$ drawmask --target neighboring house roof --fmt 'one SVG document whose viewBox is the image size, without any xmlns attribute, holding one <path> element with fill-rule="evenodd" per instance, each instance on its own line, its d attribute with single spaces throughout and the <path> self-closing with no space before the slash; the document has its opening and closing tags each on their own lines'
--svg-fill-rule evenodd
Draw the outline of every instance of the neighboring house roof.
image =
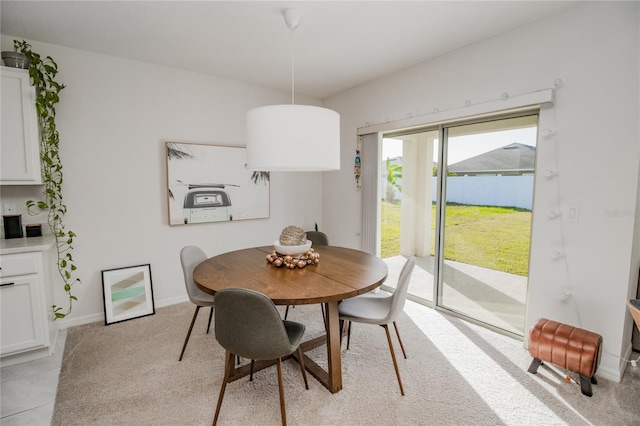
<svg viewBox="0 0 640 426">
<path fill-rule="evenodd" d="M 508 174 L 514 174 L 531 173 L 534 171 L 536 147 L 519 143 L 513 143 L 485 153 L 453 164 L 449 166 L 449 172 L 453 172 L 459 174 L 487 174 L 491 173 Z"/>
</svg>

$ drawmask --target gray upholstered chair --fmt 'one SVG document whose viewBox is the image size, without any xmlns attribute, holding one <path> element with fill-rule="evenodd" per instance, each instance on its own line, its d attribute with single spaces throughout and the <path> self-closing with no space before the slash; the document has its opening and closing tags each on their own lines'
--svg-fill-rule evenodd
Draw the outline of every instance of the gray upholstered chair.
<svg viewBox="0 0 640 426">
<path fill-rule="evenodd" d="M 299 345 L 305 330 L 305 325 L 300 323 L 282 320 L 274 303 L 264 294 L 248 289 L 228 288 L 215 293 L 216 308 L 215 313 L 215 332 L 216 338 L 222 347 L 226 349 L 225 366 L 225 371 L 215 413 L 213 424 L 216 425 L 227 383 L 232 381 L 231 376 L 234 369 L 234 360 L 235 356 L 251 359 L 253 368 L 253 360 L 276 360 L 277 367 L 282 425 L 286 425 L 286 415 L 282 374 L 281 358 L 297 351 L 297 355 L 305 384 L 307 390 L 308 384 L 301 350 Z"/>
<path fill-rule="evenodd" d="M 400 389 L 402 396 L 404 392 L 390 334 L 388 324 L 393 323 L 405 360 L 407 358 L 406 353 L 399 334 L 396 322 L 397 318 L 403 310 L 406 299 L 409 283 L 415 264 L 415 257 L 410 257 L 405 263 L 401 271 L 396 288 L 393 294 L 386 295 L 369 293 L 342 301 L 339 306 L 339 317 L 342 323 L 349 322 L 348 328 L 347 349 L 349 348 L 349 343 L 351 331 L 351 323 L 356 322 L 360 323 L 373 324 L 382 326 L 385 330 L 389 347 Z"/>
<path fill-rule="evenodd" d="M 180 257 L 184 278 L 186 288 L 189 299 L 196 307 L 187 335 L 185 339 L 179 359 L 181 361 L 183 356 L 198 314 L 201 307 L 211 307 L 207 328 L 207 334 L 209 333 L 214 307 L 214 296 L 207 293 L 199 289 L 196 285 L 193 279 L 193 271 L 197 265 L 207 259 L 206 255 L 199 247 L 193 246 L 186 246 L 181 250 Z"/>
<path fill-rule="evenodd" d="M 312 241 L 312 246 L 315 245 L 315 246 L 322 245 L 329 245 L 328 237 L 324 232 L 318 231 L 308 231 L 306 232 L 307 238 L 308 240 Z"/>
</svg>

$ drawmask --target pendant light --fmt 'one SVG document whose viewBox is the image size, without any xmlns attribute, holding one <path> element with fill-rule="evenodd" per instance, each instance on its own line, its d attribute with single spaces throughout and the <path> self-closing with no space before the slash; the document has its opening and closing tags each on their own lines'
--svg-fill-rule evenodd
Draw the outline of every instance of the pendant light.
<svg viewBox="0 0 640 426">
<path fill-rule="evenodd" d="M 324 171 L 340 169 L 340 118 L 337 112 L 321 107 L 295 104 L 294 61 L 294 56 L 292 51 L 292 100 L 291 104 L 265 106 L 252 109 L 246 115 L 247 157 L 247 169 L 259 171 Z M 300 13 L 294 9 L 286 9 L 283 13 L 288 28 L 293 32 L 300 22 Z"/>
</svg>

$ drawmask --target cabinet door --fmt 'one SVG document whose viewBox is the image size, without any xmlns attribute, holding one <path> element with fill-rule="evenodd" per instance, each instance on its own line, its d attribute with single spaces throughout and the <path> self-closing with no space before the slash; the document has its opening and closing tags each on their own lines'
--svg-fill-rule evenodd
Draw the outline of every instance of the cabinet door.
<svg viewBox="0 0 640 426">
<path fill-rule="evenodd" d="M 1 81 L 0 89 L 1 99 L 1 110 L 0 159 L 0 184 L 8 185 L 41 184 L 42 180 L 36 107 L 35 102 L 35 88 L 30 85 L 30 78 L 27 70 L 0 67 Z"/>
<path fill-rule="evenodd" d="M 46 321 L 43 317 L 43 311 L 39 289 L 38 276 L 36 274 L 4 278 L 0 284 L 0 355 L 14 353 L 45 346 L 47 342 L 47 336 L 45 328 Z"/>
</svg>

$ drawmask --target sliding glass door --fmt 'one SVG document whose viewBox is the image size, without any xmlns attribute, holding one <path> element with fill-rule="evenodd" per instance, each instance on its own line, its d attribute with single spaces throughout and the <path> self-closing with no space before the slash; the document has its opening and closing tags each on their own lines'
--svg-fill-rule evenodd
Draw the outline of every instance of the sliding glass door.
<svg viewBox="0 0 640 426">
<path fill-rule="evenodd" d="M 438 285 L 438 306 L 515 334 L 523 336 L 528 269 L 537 128 L 537 115 L 449 127 L 443 130 L 447 173 L 441 178 L 442 186 L 440 256 L 440 271 Z"/>
<path fill-rule="evenodd" d="M 380 253 L 390 266 L 389 283 L 393 287 L 398 272 L 407 256 L 416 256 L 417 264 L 409 290 L 410 297 L 417 301 L 449 311 L 515 335 L 523 336 L 527 284 L 537 129 L 537 114 L 524 115 L 488 121 L 479 121 L 386 135 L 382 143 Z"/>
</svg>

